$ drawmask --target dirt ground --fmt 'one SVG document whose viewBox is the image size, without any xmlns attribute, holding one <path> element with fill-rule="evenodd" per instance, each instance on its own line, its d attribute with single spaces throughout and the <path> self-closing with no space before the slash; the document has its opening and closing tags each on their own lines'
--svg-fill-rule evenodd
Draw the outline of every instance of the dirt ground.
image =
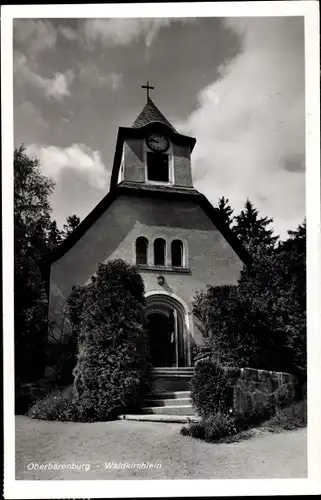
<svg viewBox="0 0 321 500">
<path fill-rule="evenodd" d="M 247 440 L 229 444 L 215 444 L 180 435 L 180 424 L 127 421 L 123 420 L 103 423 L 70 423 L 37 421 L 19 415 L 16 419 L 16 479 L 22 480 L 131 479 L 238 479 L 303 478 L 307 477 L 307 431 L 303 429 L 276 434 L 265 431 L 257 431 L 255 436 Z M 63 465 L 70 470 L 62 470 Z M 42 464 L 43 470 L 39 469 Z"/>
</svg>

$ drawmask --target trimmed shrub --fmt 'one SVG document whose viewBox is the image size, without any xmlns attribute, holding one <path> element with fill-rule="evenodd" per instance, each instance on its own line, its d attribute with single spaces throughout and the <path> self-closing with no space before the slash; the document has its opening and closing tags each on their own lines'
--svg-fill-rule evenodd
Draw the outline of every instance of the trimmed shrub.
<svg viewBox="0 0 321 500">
<path fill-rule="evenodd" d="M 215 442 L 223 437 L 230 436 L 236 434 L 237 430 L 236 425 L 234 418 L 221 412 L 219 412 L 215 415 L 202 420 L 201 422 L 193 423 L 188 427 L 184 427 L 180 430 L 182 435 L 187 435 L 191 436 L 195 438 L 202 439 L 208 442 Z"/>
<path fill-rule="evenodd" d="M 215 364 L 208 359 L 202 359 L 197 362 L 195 366 L 195 372 L 191 382 L 191 401 L 197 412 L 202 418 L 207 418 L 212 416 L 219 412 L 228 413 L 230 408 L 233 406 L 232 396 L 232 391 L 228 385 L 224 370 L 220 365 Z"/>
<path fill-rule="evenodd" d="M 150 380 L 150 358 L 147 333 L 143 324 L 144 284 L 141 277 L 133 266 L 127 264 L 121 260 L 116 260 L 99 265 L 96 276 L 92 278 L 91 284 L 87 286 L 84 300 L 81 306 L 81 320 L 78 326 L 78 340 L 77 363 L 74 370 L 73 401 L 78 409 L 78 418 L 83 421 L 106 420 L 112 419 L 122 412 L 127 411 L 136 411 L 142 404 L 144 392 L 147 388 Z"/>
<path fill-rule="evenodd" d="M 87 286 L 73 286 L 72 291 L 67 300 L 66 308 L 67 316 L 70 322 L 71 326 L 71 336 L 76 343 L 77 341 L 80 330 L 82 314 L 86 298 Z"/>
</svg>

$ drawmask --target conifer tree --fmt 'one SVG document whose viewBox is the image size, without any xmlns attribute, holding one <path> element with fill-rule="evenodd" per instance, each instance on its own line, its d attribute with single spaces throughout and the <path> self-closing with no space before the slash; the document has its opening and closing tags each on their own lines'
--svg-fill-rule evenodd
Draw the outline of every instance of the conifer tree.
<svg viewBox="0 0 321 500">
<path fill-rule="evenodd" d="M 52 220 L 49 225 L 49 227 L 47 237 L 47 245 L 49 250 L 53 250 L 55 248 L 62 242 L 63 238 L 63 233 L 58 227 L 56 220 Z"/>
<path fill-rule="evenodd" d="M 63 226 L 63 230 L 65 237 L 68 237 L 80 223 L 80 219 L 77 215 L 73 214 L 74 215 L 69 216 L 66 218 L 66 222 Z"/>
<path fill-rule="evenodd" d="M 273 250 L 278 239 L 278 236 L 274 236 L 274 230 L 268 227 L 273 222 L 273 218 L 264 217 L 260 217 L 258 211 L 248 198 L 243 209 L 235 218 L 235 223 L 233 230 L 241 242 L 253 257 L 257 256 L 262 252 L 268 252 L 269 250 Z"/>
<path fill-rule="evenodd" d="M 218 200 L 218 202 L 217 209 L 220 213 L 222 221 L 230 228 L 233 222 L 233 210 L 229 204 L 229 200 L 223 196 Z"/>
</svg>

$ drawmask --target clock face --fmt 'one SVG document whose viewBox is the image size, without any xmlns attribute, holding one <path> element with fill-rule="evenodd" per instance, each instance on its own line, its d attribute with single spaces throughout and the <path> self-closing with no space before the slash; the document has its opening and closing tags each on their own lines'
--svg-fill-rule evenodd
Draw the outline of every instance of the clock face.
<svg viewBox="0 0 321 500">
<path fill-rule="evenodd" d="M 169 147 L 169 142 L 168 138 L 158 133 L 153 133 L 147 137 L 146 140 L 148 147 L 154 151 L 161 152 L 165 152 Z"/>
</svg>

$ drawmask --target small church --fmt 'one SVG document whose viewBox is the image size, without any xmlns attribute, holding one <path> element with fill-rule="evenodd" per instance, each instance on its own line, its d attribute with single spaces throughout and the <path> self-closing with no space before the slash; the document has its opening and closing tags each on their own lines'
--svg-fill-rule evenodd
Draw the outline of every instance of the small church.
<svg viewBox="0 0 321 500">
<path fill-rule="evenodd" d="M 149 91 L 154 88 L 146 82 L 147 102 L 131 126 L 119 127 L 114 156 L 109 192 L 63 243 L 51 254 L 48 268 L 49 296 L 49 321 L 54 323 L 56 330 L 65 333 L 68 329 L 63 312 L 66 301 L 74 285 L 84 285 L 89 283 L 99 264 L 114 259 L 121 259 L 136 266 L 145 283 L 146 306 L 145 315 L 149 331 L 152 363 L 156 370 L 183 372 L 193 367 L 193 346 L 202 344 L 203 338 L 192 312 L 192 304 L 195 293 L 209 285 L 215 286 L 236 284 L 243 266 L 248 262 L 248 254 L 221 219 L 219 211 L 212 206 L 205 196 L 197 191 L 193 185 L 191 160 L 196 139 L 179 133 L 165 117 L 150 98 Z"/>
</svg>

